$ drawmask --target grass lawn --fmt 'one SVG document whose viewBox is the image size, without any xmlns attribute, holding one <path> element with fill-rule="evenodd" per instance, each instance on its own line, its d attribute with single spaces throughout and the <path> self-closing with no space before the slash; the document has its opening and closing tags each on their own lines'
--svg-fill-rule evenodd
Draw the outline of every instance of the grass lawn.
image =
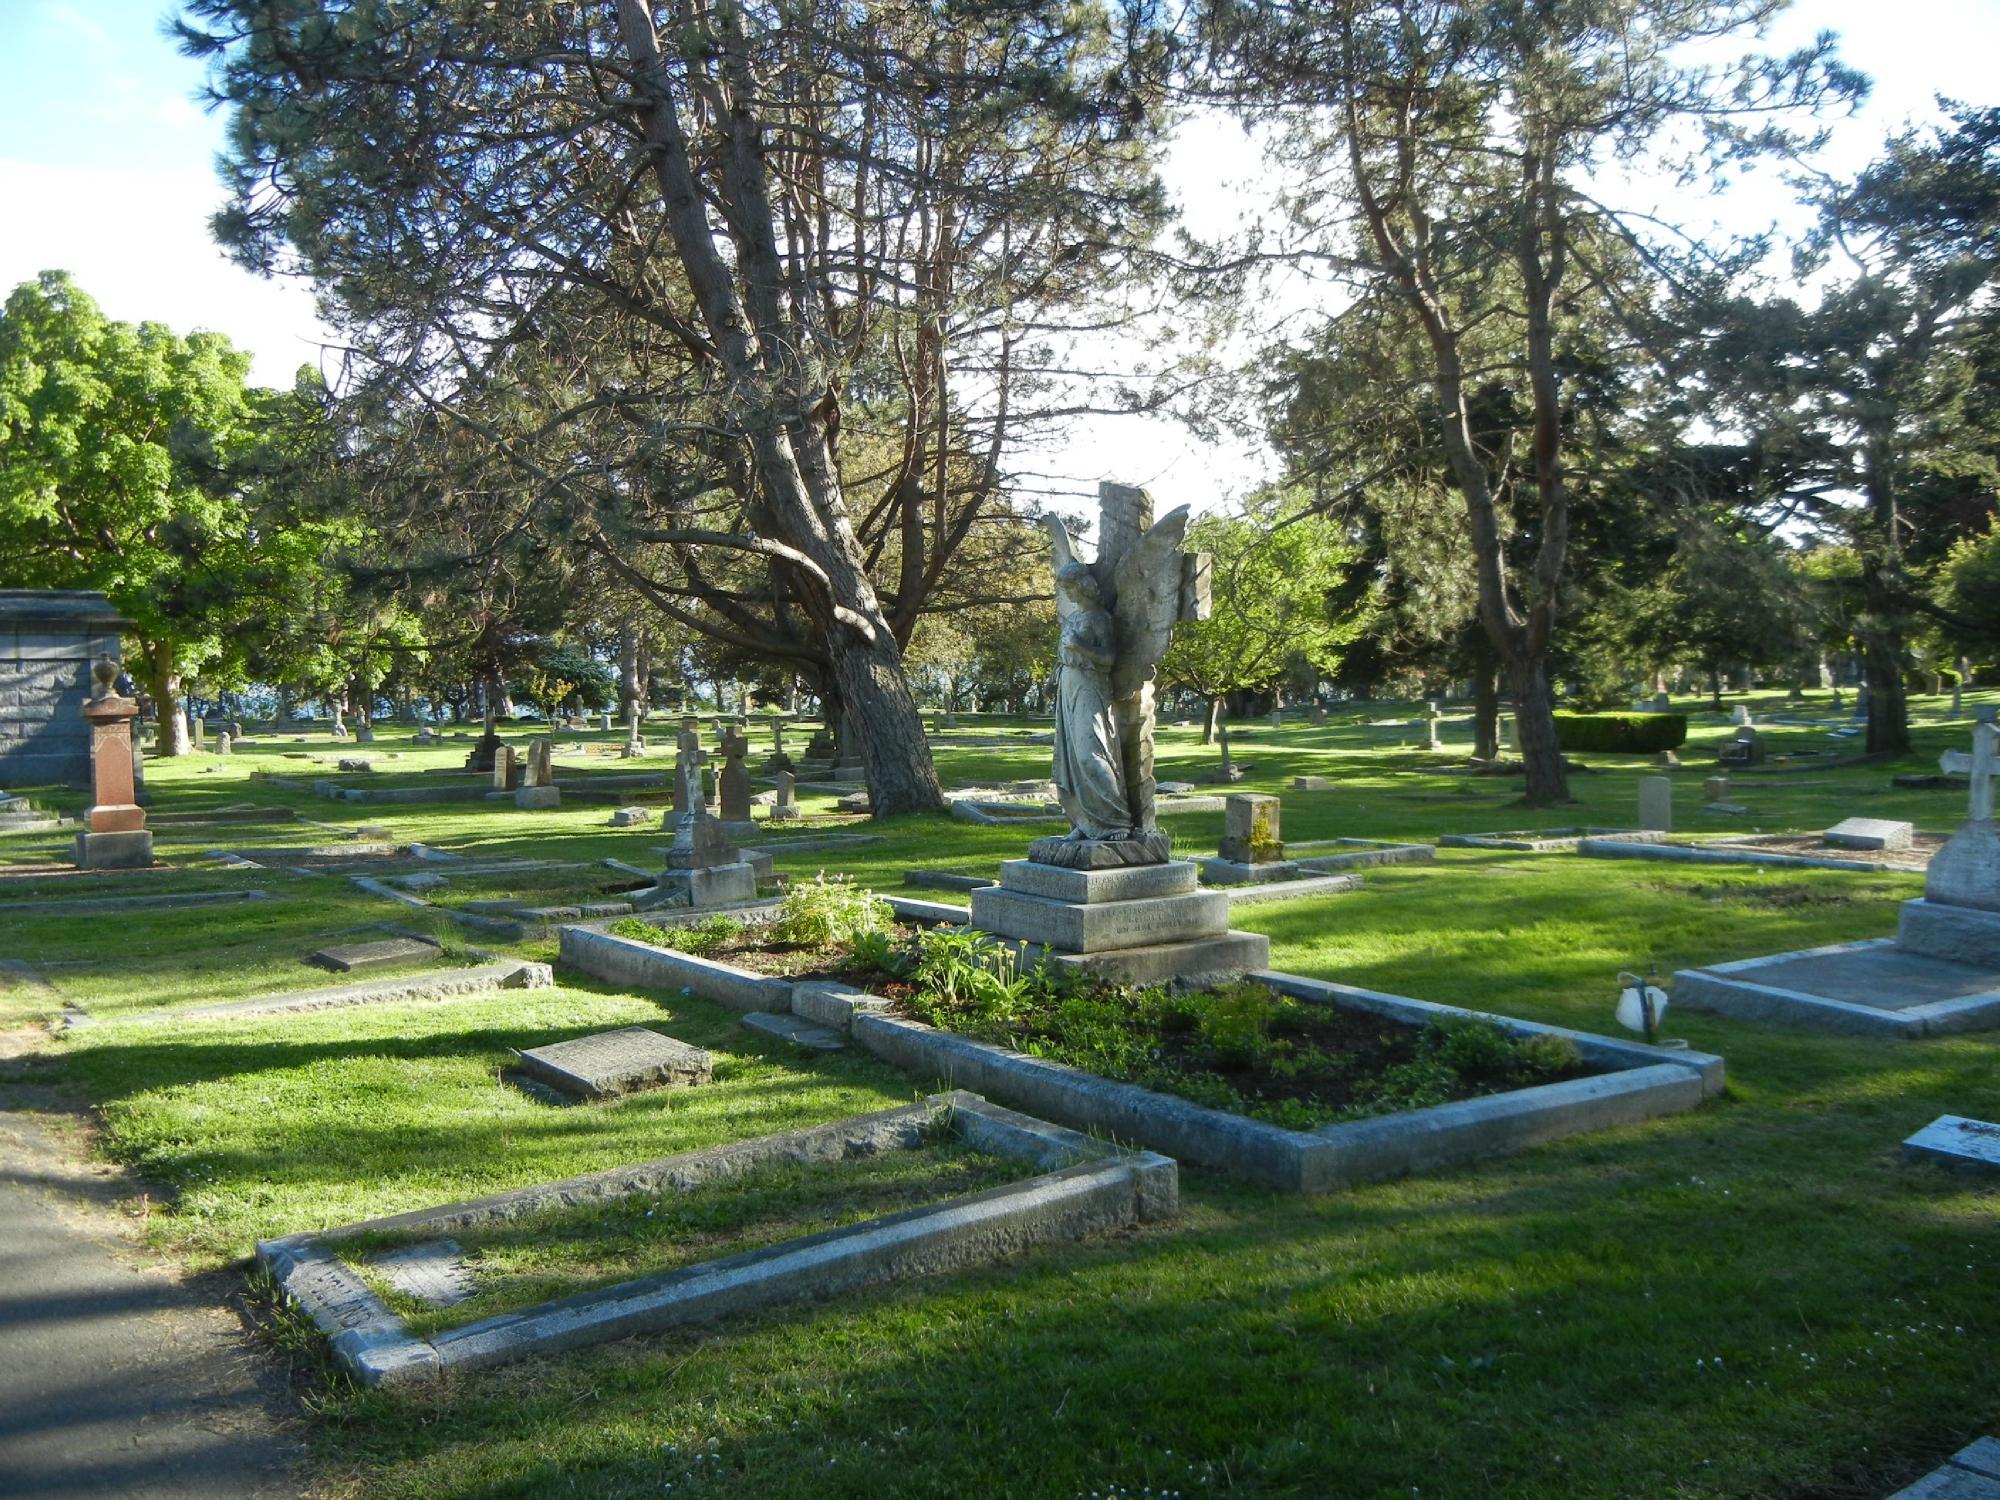
<svg viewBox="0 0 2000 1500">
<path fill-rule="evenodd" d="M 1898 1161 L 1899 1140 L 1942 1112 L 2000 1119 L 1996 1037 L 1889 1043 L 1791 1033 L 1672 1011 L 1665 1030 L 1729 1059 L 1729 1094 L 1693 1112 L 1402 1182 L 1301 1200 L 1184 1169 L 1181 1219 L 987 1268 L 482 1373 L 424 1393 L 359 1392 L 315 1363 L 315 1342 L 274 1321 L 271 1357 L 301 1360 L 325 1493 L 376 1496 L 1274 1495 L 1847 1496 L 1876 1500 L 2000 1421 L 1993 1371 L 2000 1320 L 2000 1196 L 1991 1186 Z M 355 805 L 249 783 L 252 769 L 323 775 L 283 753 L 400 755 L 397 767 L 457 764 L 466 741 L 429 750 L 386 728 L 373 748 L 273 739 L 232 756 L 149 766 L 157 807 L 181 812 L 246 800 L 294 808 L 317 823 L 161 827 L 157 845 L 175 874 L 37 882 L 45 898 L 254 885 L 271 901 L 126 915 L 0 914 L 0 956 L 35 963 L 57 988 L 0 990 L 5 1024 L 21 1026 L 80 1002 L 106 1024 L 47 1039 L 11 1072 L 67 1089 L 98 1112 L 97 1147 L 157 1185 L 150 1234 L 194 1267 L 242 1260 L 256 1238 L 391 1213 L 907 1102 L 929 1086 L 853 1053 L 811 1056 L 741 1028 L 730 1012 L 675 993 L 636 995 L 586 983 L 465 1000 L 174 1027 L 121 1025 L 131 1012 L 329 982 L 298 959 L 339 931 L 414 917 L 332 875 L 220 870 L 206 849 L 332 842 L 362 824 L 466 854 L 658 865 L 659 828 L 608 829 L 609 802 L 518 814 L 509 804 Z M 1606 1031 L 1619 968 L 1673 968 L 1888 933 L 1920 877 L 1590 860 L 1575 855 L 1443 850 L 1437 866 L 1370 869 L 1359 893 L 1244 908 L 1234 924 L 1270 934 L 1275 968 L 1561 1024 Z M 1281 792 L 1287 837 L 1433 838 L 1444 832 L 1631 822 L 1644 758 L 1592 756 L 1569 809 L 1523 812 L 1517 780 L 1454 775 L 1421 749 L 1417 707 L 1372 705 L 1328 726 L 1233 734 L 1246 790 Z M 1889 779 L 1967 741 L 1966 723 L 1922 722 L 1918 755 L 1894 765 L 1770 767 L 1731 778 L 1743 818 L 1703 817 L 1700 784 L 1727 719 L 1704 713 L 1674 777 L 1677 828 L 1810 832 L 1857 813 L 1948 831 L 1964 813 L 1963 793 L 1890 790 Z M 717 1053 L 716 1082 L 597 1106 L 552 1109 L 499 1080 L 514 1050 L 631 1023 L 650 1025 Z M 780 872 L 844 871 L 888 889 L 911 867 L 991 874 L 1031 833 L 911 818 L 824 824 L 882 842 L 777 856 Z M 1047 749 L 955 747 L 995 731 L 971 728 L 940 739 L 946 779 L 996 781 L 1045 775 Z M 589 1275 L 635 1246 L 567 1243 L 552 1230 L 514 1270 Z M 1191 730 L 1163 731 L 1160 775 L 1183 779 L 1214 761 Z M 54 857 L 62 838 L 0 835 L 0 864 Z M 1182 849 L 1213 850 L 1220 813 L 1173 819 Z M 1777 730 L 1769 747 L 1824 748 L 1823 730 Z M 1290 793 L 1295 774 L 1330 776 L 1331 791 Z M 553 944 L 480 944 L 546 959 Z"/>
</svg>

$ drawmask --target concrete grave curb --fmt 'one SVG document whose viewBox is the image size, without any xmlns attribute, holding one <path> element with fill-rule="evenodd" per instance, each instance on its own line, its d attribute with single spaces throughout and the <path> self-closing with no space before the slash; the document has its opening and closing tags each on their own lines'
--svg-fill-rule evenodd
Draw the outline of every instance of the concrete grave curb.
<svg viewBox="0 0 2000 1500">
<path fill-rule="evenodd" d="M 329 1338 L 334 1357 L 364 1386 L 433 1382 L 447 1373 L 727 1316 L 778 1303 L 815 1299 L 881 1282 L 985 1264 L 1037 1246 L 1171 1217 L 1178 1212 L 1178 1165 L 1151 1152 L 1131 1152 L 953 1090 L 901 1108 L 716 1147 L 465 1202 L 259 1242 L 256 1261 Z M 941 1121 L 974 1149 L 1022 1161 L 1040 1174 L 1021 1182 L 462 1324 L 429 1340 L 417 1339 L 337 1254 L 340 1241 L 364 1232 L 462 1230 L 545 1210 L 651 1191 L 694 1191 L 774 1161 L 829 1162 L 915 1146 Z"/>
<path fill-rule="evenodd" d="M 1880 861 L 1767 853 L 1750 849 L 1668 844 L 1657 840 L 1586 838 L 1577 843 L 1576 853 L 1589 857 L 1635 859 L 1656 861 L 1786 867 L 1872 873 L 1922 873 L 1909 867 Z"/>
<path fill-rule="evenodd" d="M 875 1011 L 854 1008 L 850 1033 L 867 1050 L 906 1071 L 951 1081 L 1059 1121 L 1286 1191 L 1321 1192 L 1504 1153 L 1563 1137 L 1693 1108 L 1723 1087 L 1724 1064 L 1720 1056 L 1661 1048 L 1268 971 L 1248 976 L 1296 999 L 1363 1010 L 1409 1025 L 1456 1017 L 1488 1021 L 1515 1036 L 1554 1035 L 1574 1042 L 1585 1061 L 1610 1071 L 1594 1076 L 1308 1131 L 1289 1130 Z"/>
<path fill-rule="evenodd" d="M 1899 948 L 1898 939 L 1882 938 L 1796 950 L 1675 972 L 1671 989 L 1673 1002 L 1691 1011 L 1715 1013 L 1734 1019 L 1829 1033 L 1907 1039 L 1958 1033 L 2000 1026 L 2000 988 L 1893 1011 L 1752 980 L 1745 973 L 1795 960 Z"/>
<path fill-rule="evenodd" d="M 487 963 L 403 977 L 395 977 L 302 991 L 277 992 L 240 1001 L 145 1013 L 104 1022 L 76 1013 L 67 1023 L 71 1027 L 132 1023 L 160 1024 L 312 1012 L 343 1007 L 466 998 L 489 994 L 501 989 L 542 988 L 555 983 L 550 965 L 515 959 L 500 959 Z"/>
</svg>

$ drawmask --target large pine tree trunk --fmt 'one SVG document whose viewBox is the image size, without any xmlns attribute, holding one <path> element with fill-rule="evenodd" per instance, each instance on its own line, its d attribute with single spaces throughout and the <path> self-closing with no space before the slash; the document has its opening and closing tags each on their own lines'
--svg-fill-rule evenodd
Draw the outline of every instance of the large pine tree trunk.
<svg viewBox="0 0 2000 1500">
<path fill-rule="evenodd" d="M 159 728 L 154 758 L 187 755 L 193 750 L 182 700 L 182 681 L 177 662 L 177 653 L 171 643 L 160 643 L 143 647 L 142 652 L 147 669 L 149 692 L 153 700 Z"/>
<path fill-rule="evenodd" d="M 619 715 L 621 722 L 629 722 L 634 715 L 642 712 L 639 666 L 639 632 L 635 623 L 629 621 L 621 626 L 619 634 L 620 683 L 620 708 Z"/>
<path fill-rule="evenodd" d="M 1525 654 L 1509 664 L 1514 700 L 1515 718 L 1526 780 L 1525 801 L 1529 806 L 1549 806 L 1570 801 L 1561 749 L 1553 719 L 1553 701 L 1546 674 L 1545 653 Z"/>
<path fill-rule="evenodd" d="M 1869 691 L 1866 745 L 1868 753 L 1908 754 L 1911 750 L 1907 700 L 1902 669 L 1902 643 L 1898 635 L 1885 632 L 1869 632 L 1865 640 L 1865 678 Z"/>
</svg>

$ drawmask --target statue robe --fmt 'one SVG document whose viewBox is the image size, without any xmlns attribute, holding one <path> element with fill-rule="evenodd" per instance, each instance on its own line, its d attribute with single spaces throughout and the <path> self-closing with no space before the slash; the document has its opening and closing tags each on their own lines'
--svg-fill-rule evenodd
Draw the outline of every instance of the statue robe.
<svg viewBox="0 0 2000 1500">
<path fill-rule="evenodd" d="M 1114 838 L 1127 836 L 1131 829 L 1131 814 L 1124 778 L 1119 732 L 1113 716 L 1109 661 L 1116 648 L 1111 617 L 1101 609 L 1079 609 L 1064 622 L 1059 647 L 1053 777 L 1062 806 L 1077 838 Z"/>
</svg>

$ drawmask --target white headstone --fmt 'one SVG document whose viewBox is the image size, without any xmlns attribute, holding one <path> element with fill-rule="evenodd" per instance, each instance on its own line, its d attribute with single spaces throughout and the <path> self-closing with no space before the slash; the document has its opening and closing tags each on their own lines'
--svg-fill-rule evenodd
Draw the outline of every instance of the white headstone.
<svg viewBox="0 0 2000 1500">
<path fill-rule="evenodd" d="M 1640 777 L 1638 784 L 1638 828 L 1649 831 L 1670 831 L 1672 827 L 1672 782 L 1669 777 Z"/>
</svg>

